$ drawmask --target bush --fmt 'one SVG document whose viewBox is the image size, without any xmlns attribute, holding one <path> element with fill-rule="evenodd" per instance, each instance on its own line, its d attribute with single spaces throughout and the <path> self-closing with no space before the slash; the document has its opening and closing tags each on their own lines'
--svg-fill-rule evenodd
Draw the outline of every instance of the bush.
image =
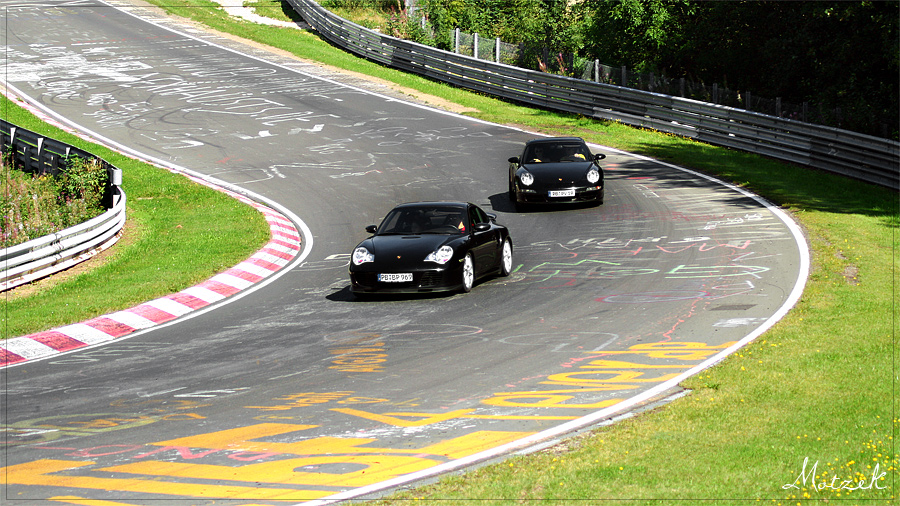
<svg viewBox="0 0 900 506">
<path fill-rule="evenodd" d="M 0 212 L 2 216 L 0 223 L 0 247 L 6 248 L 59 231 L 86 221 L 105 212 L 103 204 L 108 175 L 100 161 L 77 158 L 69 161 L 68 167 L 57 176 L 29 174 L 17 169 L 6 156 L 2 158 L 0 166 L 5 176 L 0 185 Z"/>
<path fill-rule="evenodd" d="M 426 45 L 434 45 L 435 41 L 431 34 L 426 28 L 422 26 L 418 20 L 411 19 L 406 9 L 397 11 L 393 10 L 386 24 L 386 29 L 388 34 L 394 37 Z"/>
</svg>

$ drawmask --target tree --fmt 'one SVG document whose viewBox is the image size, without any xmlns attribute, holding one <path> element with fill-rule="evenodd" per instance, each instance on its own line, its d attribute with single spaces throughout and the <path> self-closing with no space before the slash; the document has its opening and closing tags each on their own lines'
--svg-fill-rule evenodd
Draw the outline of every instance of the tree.
<svg viewBox="0 0 900 506">
<path fill-rule="evenodd" d="M 694 3 L 684 0 L 586 0 L 580 4 L 585 20 L 585 34 L 583 38 L 587 42 L 584 55 L 599 60 L 607 64 L 619 66 L 623 65 L 639 70 L 657 70 L 666 66 L 659 58 L 670 44 L 678 43 L 683 29 L 682 23 L 690 21 L 695 8 Z"/>
</svg>

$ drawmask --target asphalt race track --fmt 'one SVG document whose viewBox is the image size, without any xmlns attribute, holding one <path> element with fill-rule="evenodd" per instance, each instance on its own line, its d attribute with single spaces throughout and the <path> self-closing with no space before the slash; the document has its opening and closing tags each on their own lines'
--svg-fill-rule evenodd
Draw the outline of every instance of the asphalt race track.
<svg viewBox="0 0 900 506">
<path fill-rule="evenodd" d="M 591 149 L 606 153 L 606 203 L 598 207 L 553 208 L 517 214 L 506 194 L 507 162 L 533 134 L 432 109 L 367 89 L 340 75 L 323 80 L 317 67 L 243 47 L 208 33 L 169 29 L 96 1 L 84 1 L 3 2 L 4 83 L 42 110 L 101 141 L 159 162 L 234 185 L 286 209 L 312 237 L 303 237 L 304 254 L 263 288 L 218 303 L 212 310 L 96 347 L 4 369 L 3 499 L 9 504 L 84 504 L 105 499 L 119 505 L 170 504 L 281 504 L 360 496 L 540 444 L 679 392 L 678 378 L 707 366 L 767 329 L 797 300 L 809 264 L 802 235 L 785 214 L 747 193 L 689 171 L 600 146 Z M 471 293 L 358 301 L 349 293 L 348 261 L 351 250 L 395 203 L 432 199 L 471 201 L 496 214 L 512 233 L 515 273 L 479 283 Z"/>
</svg>

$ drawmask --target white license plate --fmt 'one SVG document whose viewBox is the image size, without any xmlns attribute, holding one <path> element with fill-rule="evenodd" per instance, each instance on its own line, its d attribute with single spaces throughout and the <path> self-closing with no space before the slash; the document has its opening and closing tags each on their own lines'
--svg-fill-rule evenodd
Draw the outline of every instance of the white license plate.
<svg viewBox="0 0 900 506">
<path fill-rule="evenodd" d="M 378 281 L 383 282 L 409 282 L 413 281 L 413 273 L 382 273 L 378 275 Z"/>
<path fill-rule="evenodd" d="M 549 191 L 549 197 L 575 197 L 575 189 L 569 189 L 567 190 L 553 190 Z"/>
</svg>

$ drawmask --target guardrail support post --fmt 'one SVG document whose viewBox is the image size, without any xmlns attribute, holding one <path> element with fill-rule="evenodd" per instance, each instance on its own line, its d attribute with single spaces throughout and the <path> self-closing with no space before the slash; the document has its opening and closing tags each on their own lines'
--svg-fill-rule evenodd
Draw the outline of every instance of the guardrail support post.
<svg viewBox="0 0 900 506">
<path fill-rule="evenodd" d="M 479 36 L 477 32 L 473 34 L 473 57 L 477 59 L 479 59 Z"/>
<path fill-rule="evenodd" d="M 457 54 L 461 53 L 460 52 L 460 32 L 459 28 L 455 28 L 454 31 L 454 52 Z"/>
<path fill-rule="evenodd" d="M 22 146 L 23 159 L 23 163 L 25 170 L 29 173 L 34 173 L 34 168 L 31 156 L 31 146 L 26 144 Z"/>
<path fill-rule="evenodd" d="M 594 63 L 594 81 L 599 83 L 600 81 L 599 64 L 599 60 L 595 58 Z"/>
<path fill-rule="evenodd" d="M 122 170 L 109 164 L 107 167 L 107 172 L 108 180 L 104 197 L 104 203 L 108 208 L 112 208 L 117 203 L 116 198 L 117 193 L 116 188 L 122 186 Z"/>
<path fill-rule="evenodd" d="M 500 63 L 501 42 L 499 37 L 498 37 L 496 38 L 495 39 L 495 61 L 496 63 Z"/>
<path fill-rule="evenodd" d="M 11 157 L 10 162 L 14 169 L 17 155 L 15 141 L 17 131 L 17 127 L 10 127 L 10 137 L 9 144 L 11 152 Z"/>
<path fill-rule="evenodd" d="M 627 87 L 628 85 L 627 74 L 627 70 L 626 66 L 622 66 L 621 68 L 622 72 L 622 83 L 621 83 L 623 87 Z"/>
<path fill-rule="evenodd" d="M 35 161 L 36 165 L 35 171 L 38 175 L 42 175 L 46 173 L 43 162 L 43 150 L 44 138 L 42 137 L 37 140 Z"/>
</svg>

